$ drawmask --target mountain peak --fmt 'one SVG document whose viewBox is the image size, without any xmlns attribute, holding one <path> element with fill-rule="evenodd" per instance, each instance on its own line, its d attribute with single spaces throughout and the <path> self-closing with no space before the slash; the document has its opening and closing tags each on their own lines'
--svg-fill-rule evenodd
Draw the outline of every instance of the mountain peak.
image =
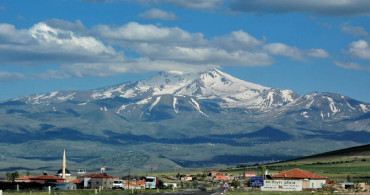
<svg viewBox="0 0 370 195">
<path fill-rule="evenodd" d="M 188 73 L 175 71 L 165 72 L 161 72 L 146 80 L 139 81 L 137 86 L 141 89 L 149 90 L 150 87 L 154 91 L 153 95 L 169 94 L 178 95 L 184 95 L 195 96 L 202 99 L 212 97 L 223 97 L 232 96 L 236 94 L 244 93 L 251 90 L 254 91 L 261 91 L 271 89 L 257 84 L 247 82 L 236 78 L 217 69 L 210 69 L 204 72 L 194 73 Z"/>
</svg>

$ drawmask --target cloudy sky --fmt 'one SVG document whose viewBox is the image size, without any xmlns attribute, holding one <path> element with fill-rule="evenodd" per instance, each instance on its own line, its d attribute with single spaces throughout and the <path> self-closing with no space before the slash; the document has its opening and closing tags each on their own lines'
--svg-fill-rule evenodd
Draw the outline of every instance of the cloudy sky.
<svg viewBox="0 0 370 195">
<path fill-rule="evenodd" d="M 177 0 L 1 0 L 0 4 L 0 101 L 16 97 L 59 90 L 81 90 L 92 89 L 128 81 L 144 79 L 160 71 L 176 70 L 185 71 L 202 71 L 215 67 L 238 78 L 270 87 L 293 90 L 302 95 L 313 91 L 338 93 L 365 102 L 370 102 L 370 1 L 365 0 Z"/>
</svg>

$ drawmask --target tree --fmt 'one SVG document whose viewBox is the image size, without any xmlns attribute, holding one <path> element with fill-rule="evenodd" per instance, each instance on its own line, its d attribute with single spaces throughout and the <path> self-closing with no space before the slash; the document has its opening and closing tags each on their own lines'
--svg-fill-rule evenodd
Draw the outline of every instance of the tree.
<svg viewBox="0 0 370 195">
<path fill-rule="evenodd" d="M 352 180 L 353 179 L 349 176 L 351 175 L 347 175 L 347 182 L 351 182 Z"/>
<path fill-rule="evenodd" d="M 230 185 L 234 187 L 234 188 L 238 188 L 240 184 L 240 182 L 235 179 L 233 179 Z"/>
<path fill-rule="evenodd" d="M 6 176 L 7 180 L 10 181 L 11 181 L 12 177 L 12 173 L 8 172 L 7 171 Z"/>
<path fill-rule="evenodd" d="M 12 182 L 14 182 L 16 178 L 20 177 L 19 176 L 19 173 L 16 171 L 12 173 Z"/>
<path fill-rule="evenodd" d="M 249 178 L 245 180 L 244 183 L 245 185 L 250 186 L 250 183 L 251 179 Z"/>
<path fill-rule="evenodd" d="M 26 173 L 26 176 L 30 176 L 30 172 L 28 170 Z"/>
<path fill-rule="evenodd" d="M 14 172 L 10 173 L 12 172 L 7 172 L 6 175 L 7 180 L 12 182 L 16 181 L 14 180 L 19 177 L 19 173 L 16 171 Z"/>
<path fill-rule="evenodd" d="M 265 177 L 266 167 L 265 165 L 261 165 L 260 168 L 260 175 L 264 177 Z"/>
</svg>

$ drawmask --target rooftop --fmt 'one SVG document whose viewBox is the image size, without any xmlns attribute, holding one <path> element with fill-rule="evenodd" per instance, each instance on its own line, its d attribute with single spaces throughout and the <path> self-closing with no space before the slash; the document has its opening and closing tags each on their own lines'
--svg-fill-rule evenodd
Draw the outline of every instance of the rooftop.
<svg viewBox="0 0 370 195">
<path fill-rule="evenodd" d="M 295 169 L 290 170 L 286 171 L 283 171 L 278 174 L 271 176 L 274 178 L 284 178 L 301 179 L 327 179 L 324 177 L 319 175 L 303 170 L 297 168 Z"/>
<path fill-rule="evenodd" d="M 113 176 L 109 175 L 105 173 L 93 173 L 91 174 L 90 174 L 82 176 L 82 177 L 91 178 L 116 178 Z"/>
</svg>

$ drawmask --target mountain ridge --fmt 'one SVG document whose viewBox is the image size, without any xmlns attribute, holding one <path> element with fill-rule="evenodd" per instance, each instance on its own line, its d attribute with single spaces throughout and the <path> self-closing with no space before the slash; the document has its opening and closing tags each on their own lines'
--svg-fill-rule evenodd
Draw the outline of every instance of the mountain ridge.
<svg viewBox="0 0 370 195">
<path fill-rule="evenodd" d="M 2 137 L 1 150 L 14 152 L 3 152 L 9 162 L 24 167 L 20 162 L 35 162 L 33 169 L 45 166 L 44 162 L 36 161 L 40 156 L 55 157 L 52 151 L 66 148 L 74 152 L 74 157 L 79 155 L 86 160 L 79 164 L 94 169 L 104 165 L 115 171 L 121 170 L 112 166 L 121 163 L 114 156 L 118 155 L 127 162 L 134 162 L 138 159 L 156 162 L 165 162 L 168 169 L 188 168 L 185 166 L 218 166 L 235 163 L 240 164 L 245 157 L 245 163 L 256 163 L 253 159 L 262 159 L 266 161 L 272 156 L 274 160 L 282 160 L 292 157 L 302 156 L 368 143 L 366 138 L 370 133 L 370 104 L 358 101 L 338 94 L 313 92 L 302 96 L 289 89 L 276 89 L 240 80 L 218 70 L 214 69 L 199 73 L 161 72 L 146 80 L 124 83 L 87 91 L 59 91 L 22 97 L 0 102 L 0 133 Z M 28 147 L 34 150 L 28 155 L 29 159 L 22 158 Z M 130 155 L 133 159 L 125 158 L 128 150 Z M 156 169 L 160 170 L 163 166 L 156 164 Z M 19 163 L 10 161 L 18 158 Z M 48 148 L 38 147 L 47 144 Z M 7 168 L 4 163 L 0 169 Z M 236 161 L 224 159 L 230 157 Z M 122 166 L 128 168 L 130 163 Z M 147 166 L 142 161 L 140 165 Z M 220 160 L 220 163 L 211 161 Z"/>
</svg>

